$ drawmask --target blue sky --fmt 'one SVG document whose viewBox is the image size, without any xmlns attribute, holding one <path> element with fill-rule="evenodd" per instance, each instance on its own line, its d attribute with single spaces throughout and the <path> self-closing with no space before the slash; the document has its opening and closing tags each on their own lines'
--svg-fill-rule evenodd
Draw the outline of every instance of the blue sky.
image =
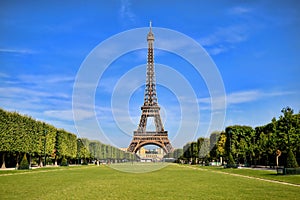
<svg viewBox="0 0 300 200">
<path fill-rule="evenodd" d="M 300 61 L 299 57 L 300 47 L 300 18 L 299 14 L 300 4 L 296 1 L 169 1 L 123 1 L 119 0 L 107 1 L 12 1 L 0 1 L 0 107 L 28 115 L 85 137 L 102 140 L 124 148 L 130 143 L 132 133 L 138 125 L 144 90 L 142 83 L 145 79 L 146 49 L 137 50 L 125 54 L 114 60 L 99 78 L 95 92 L 93 110 L 81 108 L 78 128 L 74 125 L 72 105 L 74 84 L 81 67 L 89 54 L 100 44 L 115 35 L 128 30 L 147 27 L 152 19 L 153 26 L 173 30 L 188 36 L 201 45 L 216 65 L 224 85 L 226 96 L 226 107 L 218 108 L 226 111 L 223 127 L 236 124 L 255 126 L 263 125 L 270 122 L 273 117 L 279 117 L 281 108 L 291 106 L 297 113 L 300 109 Z M 194 137 L 205 136 L 217 127 L 210 121 L 212 114 L 210 92 L 204 77 L 195 70 L 192 65 L 181 57 L 165 50 L 155 49 L 155 60 L 157 64 L 158 100 L 162 110 L 163 121 L 171 139 L 177 134 L 184 135 L 192 132 Z M 189 83 L 185 86 L 178 84 L 184 90 L 189 86 L 194 93 L 187 93 L 185 100 L 196 99 L 198 110 L 191 106 L 189 110 L 183 109 L 184 103 L 175 86 L 163 85 L 164 80 L 172 80 L 177 75 Z M 128 91 L 130 98 L 123 104 L 120 91 Z M 94 115 L 101 130 L 89 124 Z M 182 121 L 194 129 L 185 128 L 183 133 L 178 131 L 182 125 Z M 159 42 L 159 31 L 153 33 Z M 108 140 L 101 138 L 101 132 L 106 136 Z M 148 47 L 145 35 L 144 47 Z M 176 143 L 175 147 L 180 147 L 181 143 Z M 180 40 L 173 45 L 180 45 Z M 124 45 L 129 41 L 122 41 Z M 181 117 L 187 112 L 186 117 Z M 183 138 L 182 145 L 186 142 Z"/>
</svg>

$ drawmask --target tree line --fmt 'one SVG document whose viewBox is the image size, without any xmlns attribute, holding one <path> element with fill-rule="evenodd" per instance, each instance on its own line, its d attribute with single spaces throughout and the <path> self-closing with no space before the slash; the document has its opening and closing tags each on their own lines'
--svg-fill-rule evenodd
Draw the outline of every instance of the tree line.
<svg viewBox="0 0 300 200">
<path fill-rule="evenodd" d="M 74 134 L 66 131 L 62 129 L 58 129 L 52 125 L 36 120 L 29 116 L 21 115 L 16 112 L 9 112 L 0 108 L 0 153 L 1 157 L 0 162 L 2 168 L 9 167 L 18 167 L 23 157 L 31 163 L 40 166 L 47 164 L 59 165 L 62 164 L 80 164 L 84 164 L 92 160 L 103 160 L 103 162 L 119 162 L 123 160 L 129 160 L 136 159 L 135 155 L 123 151 L 115 147 L 101 143 L 101 142 L 84 138 L 79 138 Z"/>
<path fill-rule="evenodd" d="M 217 131 L 212 133 L 209 138 L 200 137 L 196 141 L 188 143 L 183 147 L 183 154 L 177 158 L 179 160 L 193 164 L 201 163 L 206 164 L 213 161 L 217 161 L 223 164 L 225 163 L 229 166 L 235 166 L 239 165 L 250 166 L 255 165 L 274 166 L 297 167 L 300 160 L 300 113 L 294 115 L 294 111 L 289 106 L 281 110 L 282 114 L 278 119 L 273 118 L 271 122 L 263 126 L 260 126 L 253 128 L 249 126 L 243 126 L 239 125 L 229 126 L 223 131 Z"/>
</svg>

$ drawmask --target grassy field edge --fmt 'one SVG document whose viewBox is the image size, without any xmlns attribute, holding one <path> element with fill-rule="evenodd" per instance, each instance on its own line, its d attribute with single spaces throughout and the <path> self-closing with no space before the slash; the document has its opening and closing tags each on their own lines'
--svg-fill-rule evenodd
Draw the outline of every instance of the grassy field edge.
<svg viewBox="0 0 300 200">
<path fill-rule="evenodd" d="M 211 166 L 193 166 L 202 169 L 203 169 L 211 171 L 222 172 L 231 174 L 235 174 L 239 175 L 246 176 L 263 179 L 274 181 L 276 181 L 298 185 L 300 186 L 300 175 L 281 175 L 277 174 L 276 170 L 269 170 L 250 168 L 227 168 Z"/>
</svg>

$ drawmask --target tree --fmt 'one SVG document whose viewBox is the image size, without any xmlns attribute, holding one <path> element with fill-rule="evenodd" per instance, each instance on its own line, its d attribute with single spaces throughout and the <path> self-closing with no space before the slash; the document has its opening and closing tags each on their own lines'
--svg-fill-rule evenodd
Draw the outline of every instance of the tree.
<svg viewBox="0 0 300 200">
<path fill-rule="evenodd" d="M 18 168 L 19 169 L 24 170 L 25 169 L 29 169 L 29 164 L 25 153 L 23 157 L 23 158 Z"/>
<path fill-rule="evenodd" d="M 89 145 L 90 141 L 88 139 L 84 138 L 78 138 L 77 141 L 77 159 L 79 160 L 83 159 L 83 164 L 87 164 L 87 158 L 90 158 L 91 156 L 91 154 L 89 150 Z M 79 162 L 78 163 L 79 165 Z"/>
<path fill-rule="evenodd" d="M 56 142 L 55 147 L 56 151 L 55 158 L 55 162 L 60 158 L 66 158 L 67 160 L 71 158 L 74 158 L 75 160 L 77 153 L 77 138 L 75 134 L 69 133 L 62 129 L 58 130 L 57 131 L 56 138 Z"/>
<path fill-rule="evenodd" d="M 255 147 L 250 145 L 255 144 L 255 141 L 252 142 L 254 143 L 250 143 L 251 139 L 255 140 L 255 132 L 252 127 L 246 126 L 234 125 L 236 126 L 230 126 L 225 129 L 226 140 L 225 145 L 225 150 L 227 157 L 227 161 L 229 158 L 230 153 L 234 160 L 235 160 L 240 163 L 245 163 L 250 152 L 254 153 L 255 151 Z"/>
<path fill-rule="evenodd" d="M 113 160 L 116 160 L 127 157 L 129 159 L 137 159 L 134 155 L 121 151 L 117 148 L 112 146 L 103 144 L 98 141 L 90 141 L 87 139 L 77 139 L 76 135 L 73 134 L 61 129 L 58 129 L 53 126 L 40 121 L 38 121 L 28 116 L 24 116 L 14 112 L 8 112 L 0 108 L 0 151 L 2 168 L 6 168 L 6 158 L 10 159 L 8 163 L 13 166 L 15 163 L 18 168 L 20 154 L 21 155 L 25 154 L 29 156 L 29 166 L 31 161 L 32 156 L 39 159 L 40 166 L 42 166 L 42 161 L 46 158 L 50 156 L 55 160 L 55 165 L 57 165 L 57 160 L 61 160 L 68 159 L 66 160 L 84 159 L 84 162 L 91 157 L 91 152 L 89 149 L 90 146 L 93 153 L 93 157 L 97 159 L 105 159 L 109 158 Z"/>
<path fill-rule="evenodd" d="M 199 150 L 198 155 L 200 159 L 201 161 L 202 159 L 202 163 L 206 161 L 209 156 L 210 146 L 210 142 L 209 138 L 198 138 L 198 142 L 199 148 L 198 146 Z"/>
<path fill-rule="evenodd" d="M 289 149 L 287 157 L 287 168 L 297 168 L 298 166 L 298 164 L 294 155 L 291 149 Z"/>
<path fill-rule="evenodd" d="M 219 138 L 221 134 L 221 132 L 219 131 L 215 131 L 211 133 L 210 136 L 210 149 L 213 149 L 216 145 L 219 140 Z"/>
<path fill-rule="evenodd" d="M 198 142 L 192 142 L 190 146 L 191 150 L 190 150 L 191 152 L 192 164 L 197 164 L 198 162 L 198 157 L 199 149 L 197 143 Z"/>
<path fill-rule="evenodd" d="M 276 147 L 282 151 L 283 153 L 281 157 L 282 161 L 282 162 L 290 160 L 292 157 L 293 152 L 294 152 L 299 155 L 300 155 L 300 121 L 300 114 L 294 114 L 294 110 L 289 107 L 286 107 L 281 110 L 282 114 L 276 124 Z M 292 151 L 292 155 L 290 152 L 288 151 Z M 286 166 L 289 163 L 285 163 Z"/>
<path fill-rule="evenodd" d="M 64 155 L 61 162 L 61 166 L 68 166 L 68 162 L 66 158 L 65 157 Z"/>
<path fill-rule="evenodd" d="M 236 166 L 236 164 L 230 151 L 229 153 L 227 163 L 227 167 L 231 167 L 229 168 L 234 167 Z"/>
<path fill-rule="evenodd" d="M 6 168 L 5 159 L 5 157 L 7 153 L 12 151 L 12 147 L 10 144 L 14 143 L 10 133 L 11 131 L 12 133 L 12 127 L 10 127 L 10 122 L 9 113 L 1 109 L 0 110 L 0 143 L 1 143 L 0 147 L 0 151 L 2 154 L 2 164 L 1 168 Z"/>
<path fill-rule="evenodd" d="M 217 144 L 216 154 L 219 156 L 220 156 L 220 161 L 223 165 L 223 158 L 225 155 L 225 150 L 226 136 L 225 132 L 221 132 L 218 143 Z"/>
<path fill-rule="evenodd" d="M 211 159 L 216 160 L 217 160 L 219 155 L 218 154 L 217 149 L 220 136 L 221 132 L 217 131 L 213 132 L 212 132 L 210 136 L 210 152 L 209 154 Z"/>
<path fill-rule="evenodd" d="M 191 143 L 188 143 L 184 145 L 183 150 L 183 155 L 185 159 L 189 162 L 191 162 L 192 155 L 191 148 Z"/>
</svg>

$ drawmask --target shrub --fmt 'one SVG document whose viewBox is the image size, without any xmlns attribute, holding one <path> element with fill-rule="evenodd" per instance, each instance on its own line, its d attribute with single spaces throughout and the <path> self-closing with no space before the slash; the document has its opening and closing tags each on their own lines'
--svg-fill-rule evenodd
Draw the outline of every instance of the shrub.
<svg viewBox="0 0 300 200">
<path fill-rule="evenodd" d="M 300 174 L 300 168 L 285 168 L 285 173 L 288 174 Z"/>
<path fill-rule="evenodd" d="M 88 163 L 86 159 L 84 159 L 82 165 L 88 165 Z"/>
<path fill-rule="evenodd" d="M 22 170 L 27 169 L 29 169 L 29 164 L 27 160 L 26 154 L 24 154 L 24 156 L 18 168 L 18 169 Z"/>
<path fill-rule="evenodd" d="M 287 166 L 285 167 L 290 168 L 297 168 L 298 166 L 298 164 L 294 155 L 291 149 L 289 149 L 287 157 Z"/>
<path fill-rule="evenodd" d="M 63 157 L 61 162 L 61 166 L 68 166 L 68 163 L 66 158 L 64 157 Z"/>
</svg>

